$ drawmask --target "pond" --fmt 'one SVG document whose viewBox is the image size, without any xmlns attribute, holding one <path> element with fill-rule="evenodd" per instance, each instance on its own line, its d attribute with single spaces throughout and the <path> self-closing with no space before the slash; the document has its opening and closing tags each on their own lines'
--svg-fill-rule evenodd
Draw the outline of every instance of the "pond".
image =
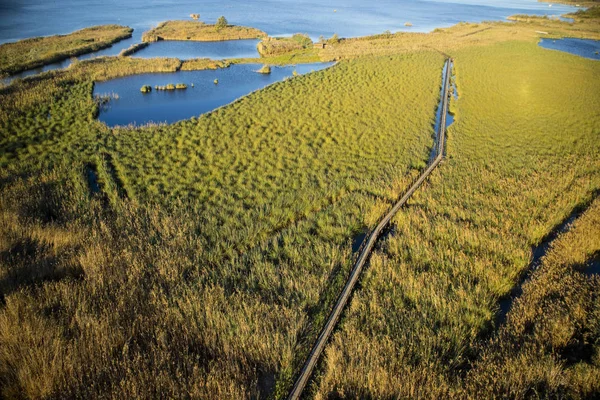
<svg viewBox="0 0 600 400">
<path fill-rule="evenodd" d="M 195 71 L 181 71 L 174 73 L 159 73 L 134 75 L 94 84 L 94 96 L 113 96 L 101 109 L 98 119 L 111 127 L 119 125 L 141 125 L 149 123 L 171 123 L 200 115 L 230 103 L 237 99 L 266 86 L 292 76 L 295 70 L 299 75 L 324 69 L 333 65 L 333 63 L 317 63 L 283 67 L 272 67 L 271 74 L 262 74 L 255 72 L 263 66 L 256 64 L 233 65 L 226 69 Z M 156 90 L 155 86 L 163 86 L 171 84 L 183 83 L 187 85 L 187 89 L 175 90 Z M 142 93 L 140 89 L 146 84 L 152 87 L 151 93 Z M 217 78 L 218 84 L 214 83 Z"/>
<path fill-rule="evenodd" d="M 539 45 L 544 48 L 553 50 L 557 50 L 596 60 L 600 60 L 600 41 L 584 39 L 566 38 L 561 39 L 541 39 Z"/>
</svg>

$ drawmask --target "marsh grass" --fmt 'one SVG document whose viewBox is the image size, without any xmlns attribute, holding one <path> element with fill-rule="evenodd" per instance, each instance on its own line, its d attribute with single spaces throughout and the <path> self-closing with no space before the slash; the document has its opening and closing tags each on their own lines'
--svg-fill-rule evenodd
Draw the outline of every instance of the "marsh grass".
<svg viewBox="0 0 600 400">
<path fill-rule="evenodd" d="M 529 281 L 525 283 L 522 294 L 517 300 L 508 315 L 506 324 L 487 342 L 481 343 L 479 351 L 480 355 L 466 378 L 467 392 L 486 397 L 500 396 L 519 399 L 534 396 L 549 398 L 594 398 L 600 391 L 600 284 L 598 275 L 587 275 L 587 265 L 594 259 L 597 263 L 600 252 L 600 199 L 596 199 L 586 212 L 572 224 L 568 232 L 556 239 Z"/>
<path fill-rule="evenodd" d="M 277 84 L 212 113 L 176 124 L 111 130 L 93 118 L 98 108 L 92 97 L 91 77 L 118 75 L 123 64 L 145 69 L 153 65 L 125 59 L 96 61 L 50 77 L 18 82 L 1 95 L 21 102 L 1 112 L 3 172 L 8 182 L 0 190 L 7 224 L 3 252 L 31 242 L 30 251 L 14 253 L 28 269 L 11 267 L 15 262 L 6 258 L 0 343 L 0 363 L 12 367 L 1 370 L 3 396 L 20 393 L 28 397 L 179 396 L 233 398 L 257 397 L 260 390 L 284 394 L 352 264 L 352 237 L 377 220 L 377 215 L 396 195 L 418 161 L 427 156 L 443 58 L 432 51 L 405 56 L 365 58 Z M 55 245 L 33 240 L 38 231 L 51 233 L 60 228 L 69 234 L 64 252 L 45 250 Z M 101 194 L 91 194 L 86 181 L 84 166 L 94 164 Z M 44 203 L 62 220 L 32 218 L 28 210 Z M 49 195 L 34 189 L 46 181 L 51 182 Z M 179 64 L 164 60 L 169 69 Z M 44 199 L 60 196 L 55 202 Z"/>
<path fill-rule="evenodd" d="M 117 25 L 103 25 L 83 29 L 70 34 L 33 38 L 0 45 L 0 77 L 39 67 L 48 64 L 68 59 L 68 58 L 92 52 L 108 47 L 112 44 L 126 38 L 131 37 L 133 29 Z"/>
<path fill-rule="evenodd" d="M 469 397 L 478 375 L 497 379 L 482 357 L 488 347 L 479 339 L 492 333 L 498 299 L 507 294 L 529 262 L 530 248 L 599 186 L 597 62 L 537 48 L 535 30 L 544 24 L 578 35 L 595 35 L 593 23 L 564 24 L 542 21 L 533 23 L 461 25 L 429 34 L 387 34 L 361 39 L 347 39 L 321 50 L 309 49 L 259 61 L 273 65 L 295 57 L 342 59 L 335 67 L 273 85 L 214 112 L 174 124 L 110 129 L 95 119 L 99 106 L 92 96 L 93 82 L 134 73 L 218 67 L 224 64 L 207 60 L 104 58 L 82 62 L 66 70 L 18 81 L 0 90 L 0 240 L 0 385 L 2 397 L 50 398 L 145 397 L 257 398 L 285 396 L 353 264 L 352 239 L 374 225 L 423 167 L 433 141 L 433 118 L 438 99 L 443 53 L 454 56 L 459 97 L 449 104 L 457 119 L 449 131 L 448 158 L 395 221 L 395 230 L 375 256 L 327 353 L 320 380 L 312 387 L 317 397 Z M 594 387 L 594 370 L 580 365 L 568 372 L 584 391 Z M 85 166 L 94 165 L 100 192 L 91 194 L 85 176 Z"/>
<path fill-rule="evenodd" d="M 459 99 L 451 99 L 451 108 L 457 117 L 448 132 L 447 159 L 395 219 L 395 232 L 374 256 L 342 325 L 326 352 L 326 365 L 319 384 L 313 389 L 317 399 L 341 396 L 368 398 L 425 397 L 475 397 L 484 385 L 490 399 L 497 396 L 493 389 L 520 382 L 531 384 L 524 362 L 504 386 L 502 373 L 495 374 L 474 389 L 460 380 L 479 351 L 478 339 L 493 330 L 499 299 L 507 295 L 528 265 L 532 248 L 579 204 L 585 203 L 600 186 L 600 147 L 597 139 L 600 128 L 600 81 L 595 78 L 600 67 L 597 62 L 563 54 L 550 54 L 533 43 L 511 42 L 453 50 Z M 576 378 L 584 381 L 587 372 Z M 586 390 L 595 390 L 587 383 Z"/>
<path fill-rule="evenodd" d="M 247 39 L 254 39 L 266 37 L 266 33 L 257 29 L 248 27 L 229 25 L 222 26 L 206 24 L 200 21 L 178 20 L 166 21 L 161 23 L 156 27 L 148 31 L 143 33 L 142 38 L 143 42 L 155 42 L 161 40 L 181 40 L 204 41 L 217 41 Z"/>
<path fill-rule="evenodd" d="M 295 34 L 291 37 L 287 38 L 276 38 L 268 37 L 262 40 L 257 46 L 257 50 L 262 57 L 274 56 L 305 49 L 312 47 L 313 43 L 311 39 L 307 35 L 299 34 Z"/>
</svg>

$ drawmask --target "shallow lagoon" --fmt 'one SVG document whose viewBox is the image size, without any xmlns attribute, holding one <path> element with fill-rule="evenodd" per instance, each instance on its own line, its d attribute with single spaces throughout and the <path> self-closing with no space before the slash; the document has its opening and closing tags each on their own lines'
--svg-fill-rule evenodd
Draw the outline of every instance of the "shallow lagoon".
<svg viewBox="0 0 600 400">
<path fill-rule="evenodd" d="M 600 41 L 584 39 L 565 38 L 563 39 L 542 39 L 539 43 L 540 46 L 547 49 L 556 50 L 571 53 L 579 56 L 596 60 L 600 60 Z"/>
<path fill-rule="evenodd" d="M 233 65 L 226 69 L 195 71 L 181 71 L 174 73 L 159 73 L 134 75 L 94 84 L 94 95 L 106 95 L 117 94 L 119 99 L 111 99 L 107 106 L 102 107 L 98 119 L 110 126 L 135 124 L 140 125 L 148 123 L 170 123 L 200 115 L 227 104 L 258 89 L 292 76 L 294 71 L 301 74 L 330 67 L 334 63 L 319 63 L 284 67 L 272 67 L 272 73 L 267 75 L 255 72 L 263 65 L 253 64 Z M 184 90 L 158 91 L 154 89 L 155 85 L 163 86 L 170 83 L 185 83 L 189 87 Z M 140 90 L 143 85 L 152 85 L 152 92 L 144 94 Z M 213 83 L 218 78 L 218 84 Z"/>
</svg>

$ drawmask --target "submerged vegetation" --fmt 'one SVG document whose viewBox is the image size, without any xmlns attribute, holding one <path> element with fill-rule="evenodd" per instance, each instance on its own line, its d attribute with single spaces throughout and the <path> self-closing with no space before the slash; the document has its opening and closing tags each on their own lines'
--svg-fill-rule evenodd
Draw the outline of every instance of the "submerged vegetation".
<svg viewBox="0 0 600 400">
<path fill-rule="evenodd" d="M 156 27 L 144 33 L 141 39 L 145 42 L 155 42 L 161 40 L 181 40 L 204 41 L 217 41 L 247 39 L 256 39 L 266 37 L 266 33 L 257 29 L 242 26 L 228 25 L 223 16 L 215 25 L 207 24 L 200 21 L 178 20 L 162 22 Z"/>
<path fill-rule="evenodd" d="M 318 49 L 308 45 L 260 59 L 259 63 L 271 65 L 302 59 L 342 60 L 331 68 L 275 84 L 206 115 L 173 124 L 110 129 L 95 119 L 106 97 L 92 98 L 93 82 L 130 74 L 227 67 L 231 61 L 105 57 L 78 63 L 66 70 L 15 81 L 0 91 L 0 397 L 49 398 L 267 398 L 285 397 L 353 264 L 357 238 L 373 226 L 426 163 L 431 145 L 444 57 L 453 56 L 459 97 L 450 99 L 455 121 L 448 133 L 447 158 L 395 219 L 395 226 L 374 255 L 310 389 L 316 398 L 423 398 L 532 397 L 593 397 L 598 394 L 598 279 L 576 272 L 598 256 L 598 200 L 553 247 L 500 328 L 495 324 L 498 305 L 528 268 L 531 249 L 579 205 L 589 203 L 600 187 L 600 87 L 598 62 L 539 48 L 537 29 L 556 35 L 598 37 L 598 23 L 589 19 L 571 24 L 539 19 L 530 22 L 465 24 L 427 34 L 409 33 L 340 40 L 337 36 Z M 175 40 L 187 30 L 177 21 L 162 24 L 149 35 L 157 39 L 172 28 Z"/>
<path fill-rule="evenodd" d="M 96 51 L 107 47 L 116 42 L 132 36 L 132 28 L 116 25 L 103 25 L 83 29 L 67 35 L 59 35 L 27 39 L 13 43 L 0 44 L 0 77 L 5 76 L 67 59 L 76 56 Z"/>
</svg>

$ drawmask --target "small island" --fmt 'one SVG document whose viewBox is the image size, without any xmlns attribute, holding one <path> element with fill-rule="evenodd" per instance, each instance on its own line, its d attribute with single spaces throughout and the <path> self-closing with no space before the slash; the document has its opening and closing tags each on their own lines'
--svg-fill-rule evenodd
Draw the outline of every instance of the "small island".
<svg viewBox="0 0 600 400">
<path fill-rule="evenodd" d="M 257 45 L 257 49 L 260 55 L 263 57 L 278 55 L 287 53 L 298 50 L 302 50 L 313 46 L 313 43 L 309 36 L 302 34 L 294 34 L 292 37 L 278 38 L 267 37 Z"/>
<path fill-rule="evenodd" d="M 159 91 L 182 90 L 183 90 L 187 89 L 187 85 L 183 83 L 180 83 L 174 84 L 171 83 L 163 86 L 158 86 L 160 85 L 155 86 L 155 90 Z M 145 86 L 143 87 L 142 88 L 142 93 L 144 88 L 149 86 Z"/>
<path fill-rule="evenodd" d="M 216 24 L 207 24 L 203 22 L 194 20 L 189 21 L 181 20 L 166 21 L 161 23 L 156 27 L 144 33 L 141 39 L 145 42 L 154 42 L 164 40 L 214 41 L 218 41 L 265 38 L 267 34 L 259 29 L 241 26 L 229 25 L 224 17 L 220 17 Z"/>
<path fill-rule="evenodd" d="M 271 73 L 271 67 L 268 65 L 263 65 L 263 67 L 257 71 L 257 72 L 261 74 L 265 74 L 267 75 Z"/>
</svg>

